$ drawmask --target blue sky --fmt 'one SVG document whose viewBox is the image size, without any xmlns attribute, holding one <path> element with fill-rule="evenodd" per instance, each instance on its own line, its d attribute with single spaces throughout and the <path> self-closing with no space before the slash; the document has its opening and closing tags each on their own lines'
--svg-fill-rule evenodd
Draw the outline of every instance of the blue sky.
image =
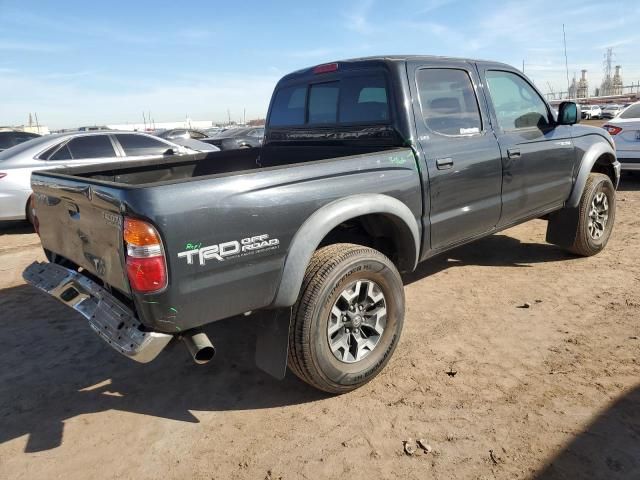
<svg viewBox="0 0 640 480">
<path fill-rule="evenodd" d="M 603 56 L 606 46 L 614 47 L 616 62 L 622 64 L 625 84 L 640 81 L 640 29 L 638 23 L 640 4 L 637 0 L 613 1 L 568 0 L 515 2 L 436 0 L 406 1 L 373 0 L 304 2 L 300 1 L 195 1 L 58 1 L 0 0 L 0 125 L 26 123 L 29 112 L 37 112 L 41 122 L 55 128 L 92 124 L 139 122 L 143 112 L 151 111 L 156 122 L 190 119 L 226 119 L 228 108 L 234 120 L 239 120 L 245 107 L 248 118 L 263 117 L 277 78 L 295 69 L 337 59 L 376 54 L 413 53 L 472 57 L 496 60 L 520 66 L 525 59 L 525 70 L 542 91 L 567 89 L 562 44 L 562 22 L 566 24 L 570 76 L 587 67 L 592 87 L 601 81 Z"/>
</svg>

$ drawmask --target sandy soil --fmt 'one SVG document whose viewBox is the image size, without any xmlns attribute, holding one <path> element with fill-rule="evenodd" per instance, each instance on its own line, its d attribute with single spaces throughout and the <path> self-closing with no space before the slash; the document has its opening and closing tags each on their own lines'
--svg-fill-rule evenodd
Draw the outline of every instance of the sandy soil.
<svg viewBox="0 0 640 480">
<path fill-rule="evenodd" d="M 436 258 L 406 278 L 407 314 L 402 341 L 386 370 L 365 388 L 336 398 L 319 394 L 289 374 L 281 383 L 255 369 L 252 358 L 256 319 L 229 319 L 208 329 L 218 346 L 218 358 L 206 367 L 193 366 L 182 344 L 173 347 L 148 366 L 132 363 L 106 347 L 77 314 L 22 283 L 20 271 L 40 255 L 37 238 L 21 225 L 0 225 L 0 479 L 174 478 L 221 479 L 421 478 L 507 479 L 522 478 L 551 479 L 640 479 L 640 176 L 625 178 L 621 187 L 616 225 L 610 245 L 601 255 L 586 259 L 573 257 L 544 242 L 545 221 L 534 221 Z M 407 456 L 402 449 L 404 440 L 424 438 L 433 451 Z"/>
</svg>

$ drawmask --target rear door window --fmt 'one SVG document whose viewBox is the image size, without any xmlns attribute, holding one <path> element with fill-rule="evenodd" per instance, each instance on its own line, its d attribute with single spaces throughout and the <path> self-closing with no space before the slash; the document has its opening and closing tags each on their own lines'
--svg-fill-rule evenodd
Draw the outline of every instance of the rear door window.
<svg viewBox="0 0 640 480">
<path fill-rule="evenodd" d="M 640 116 L 640 104 L 636 104 L 629 107 L 621 114 L 620 114 L 619 118 L 627 119 L 630 118 L 639 118 Z"/>
<path fill-rule="evenodd" d="M 482 129 L 482 122 L 476 95 L 469 75 L 466 71 L 458 69 L 432 68 L 418 70 L 417 77 L 417 82 L 420 99 L 421 109 L 425 123 L 429 129 L 435 132 L 447 135 L 460 135 L 479 134 Z"/>
<path fill-rule="evenodd" d="M 66 145 L 71 152 L 73 159 L 109 158 L 117 156 L 110 139 L 107 135 L 91 135 L 74 138 Z"/>
<path fill-rule="evenodd" d="M 72 157 L 69 149 L 67 145 L 65 145 L 59 149 L 56 153 L 51 156 L 48 160 L 59 161 L 72 159 Z"/>
<path fill-rule="evenodd" d="M 159 140 L 144 135 L 126 134 L 116 134 L 115 136 L 122 147 L 126 156 L 157 156 L 162 155 L 169 150 L 171 146 Z"/>
</svg>

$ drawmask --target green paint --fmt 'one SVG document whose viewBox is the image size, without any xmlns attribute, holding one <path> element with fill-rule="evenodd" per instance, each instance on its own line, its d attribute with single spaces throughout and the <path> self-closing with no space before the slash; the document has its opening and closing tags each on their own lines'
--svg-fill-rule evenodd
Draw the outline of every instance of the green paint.
<svg viewBox="0 0 640 480">
<path fill-rule="evenodd" d="M 168 309 L 177 314 L 178 312 L 178 310 L 173 307 L 171 307 Z"/>
<path fill-rule="evenodd" d="M 187 242 L 185 248 L 187 250 L 195 250 L 199 249 L 202 245 L 202 243 L 195 243 Z"/>
</svg>

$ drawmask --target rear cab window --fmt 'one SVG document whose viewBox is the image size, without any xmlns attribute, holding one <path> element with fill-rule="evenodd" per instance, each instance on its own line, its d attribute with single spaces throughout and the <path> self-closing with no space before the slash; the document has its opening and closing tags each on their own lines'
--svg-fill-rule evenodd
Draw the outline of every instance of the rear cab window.
<svg viewBox="0 0 640 480">
<path fill-rule="evenodd" d="M 333 75 L 330 81 L 323 81 L 321 75 L 316 78 L 307 78 L 297 85 L 289 85 L 281 87 L 276 91 L 269 116 L 268 123 L 270 127 L 299 127 L 306 126 L 364 124 L 389 123 L 391 119 L 388 88 L 385 74 L 379 71 L 351 71 L 336 79 Z"/>
</svg>

